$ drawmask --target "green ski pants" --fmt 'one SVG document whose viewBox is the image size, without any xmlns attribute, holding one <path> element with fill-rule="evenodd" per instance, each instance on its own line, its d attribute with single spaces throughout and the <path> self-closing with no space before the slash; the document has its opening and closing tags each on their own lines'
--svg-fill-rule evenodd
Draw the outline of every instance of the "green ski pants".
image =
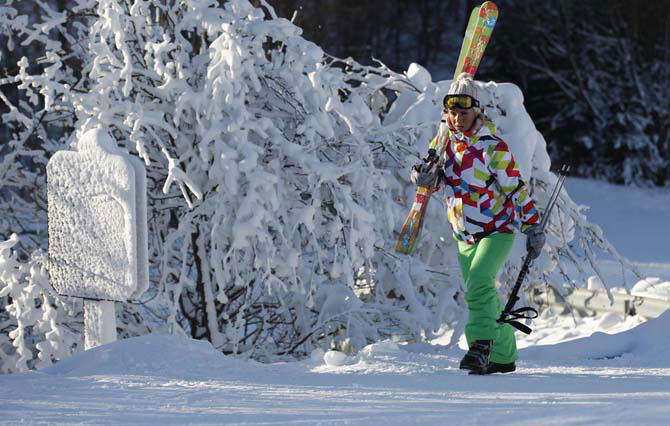
<svg viewBox="0 0 670 426">
<path fill-rule="evenodd" d="M 468 307 L 468 318 L 465 329 L 466 338 L 469 346 L 476 340 L 493 340 L 490 361 L 498 363 L 512 363 L 518 358 L 514 330 L 509 324 L 500 324 L 496 322 L 502 311 L 503 307 L 495 286 L 495 279 L 510 252 L 515 238 L 515 234 L 495 233 L 484 238 L 474 245 L 469 245 L 464 242 L 458 241 L 459 260 L 466 288 L 466 300 Z"/>
</svg>

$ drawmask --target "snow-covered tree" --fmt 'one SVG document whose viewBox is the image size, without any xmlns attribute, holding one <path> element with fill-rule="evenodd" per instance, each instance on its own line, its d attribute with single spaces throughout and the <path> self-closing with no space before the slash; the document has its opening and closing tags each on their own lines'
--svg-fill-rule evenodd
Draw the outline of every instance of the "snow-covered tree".
<svg viewBox="0 0 670 426">
<path fill-rule="evenodd" d="M 4 79 L 3 84 L 18 84 L 28 102 L 6 103 L 12 110 L 5 118 L 13 123 L 15 153 L 39 136 L 32 160 L 43 164 L 54 150 L 76 146 L 77 135 L 97 125 L 109 129 L 119 144 L 144 160 L 148 168 L 154 305 L 155 315 L 196 338 L 206 338 L 225 352 L 291 353 L 308 350 L 315 341 L 346 340 L 357 346 L 380 337 L 390 321 L 411 335 L 428 326 L 425 315 L 418 321 L 406 319 L 408 300 L 414 310 L 425 309 L 410 284 L 388 295 L 370 294 L 366 305 L 356 295 L 360 286 L 371 287 L 380 271 L 374 264 L 376 243 L 392 237 L 400 209 L 392 194 L 400 188 L 388 164 L 403 165 L 416 137 L 406 129 L 381 129 L 378 100 L 383 98 L 382 90 L 400 78 L 385 69 L 372 71 L 326 57 L 320 49 L 300 37 L 300 30 L 286 20 L 273 17 L 271 7 L 254 8 L 246 1 L 232 1 L 219 8 L 217 2 L 81 1 L 61 12 L 42 2 L 45 21 L 30 25 L 15 17 L 5 23 L 23 39 L 41 45 L 45 57 L 36 65 L 22 58 L 17 75 Z M 63 137 L 54 138 L 46 123 L 63 122 Z M 68 52 L 52 35 L 68 39 Z"/>
<path fill-rule="evenodd" d="M 376 0 L 368 1 L 346 0 L 322 0 L 315 2 L 300 0 L 268 0 L 279 16 L 289 18 L 304 30 L 306 38 L 316 43 L 326 51 L 339 57 L 351 57 L 363 64 L 373 64 L 375 59 L 380 60 L 392 69 L 405 69 L 408 63 L 419 63 L 430 70 L 434 78 L 441 79 L 452 75 L 460 45 L 457 41 L 461 36 L 475 2 L 456 0 L 417 0 L 409 2 L 404 0 Z"/>
<path fill-rule="evenodd" d="M 425 235 L 418 256 L 407 258 L 394 255 L 396 232 L 406 216 L 415 189 L 407 181 L 407 167 L 422 155 L 439 122 L 439 105 L 449 82 L 434 83 L 426 71 L 415 64 L 403 75 L 382 66 L 365 66 L 328 56 L 317 46 L 301 37 L 301 30 L 286 19 L 278 18 L 266 2 L 255 8 L 246 0 L 229 0 L 221 8 L 216 0 L 78 0 L 67 3 L 37 2 L 43 13 L 33 20 L 10 7 L 0 13 L 1 31 L 40 54 L 19 60 L 17 72 L 0 80 L 0 98 L 8 111 L 2 116 L 12 134 L 0 158 L 1 194 L 9 204 L 0 232 L 31 231 L 26 247 L 10 244 L 18 252 L 3 257 L 40 266 L 39 247 L 46 251 L 44 165 L 56 150 L 76 148 L 79 135 L 94 127 L 107 129 L 120 146 L 143 160 L 148 169 L 150 288 L 142 300 L 116 306 L 122 336 L 164 329 L 211 341 L 218 350 L 266 359 L 279 355 L 303 356 L 317 346 L 355 349 L 386 336 L 418 340 L 463 325 L 462 288 L 444 208 L 436 201 L 431 206 Z M 42 306 L 71 314 L 61 322 L 76 334 L 80 331 L 81 307 L 55 294 L 44 283 L 27 298 L 43 298 Z M 527 154 L 528 176 L 533 155 L 543 155 L 541 165 L 534 168 L 538 200 L 553 182 L 543 141 Z M 7 306 L 30 280 L 13 275 L 0 283 Z M 560 203 L 571 227 L 587 227 L 567 197 Z M 491 112 L 501 121 L 506 115 L 494 85 L 489 87 Z M 552 245 L 560 248 L 575 235 L 563 233 Z M 27 331 L 35 342 L 48 338 L 34 328 Z M 5 330 L 29 327 L 8 318 Z M 523 111 L 521 96 L 511 98 L 516 112 Z M 5 90 L 19 90 L 16 103 L 3 94 Z M 74 351 L 72 341 L 59 347 Z M 43 357 L 59 360 L 61 353 Z M 548 266 L 535 270 L 536 278 Z"/>
</svg>

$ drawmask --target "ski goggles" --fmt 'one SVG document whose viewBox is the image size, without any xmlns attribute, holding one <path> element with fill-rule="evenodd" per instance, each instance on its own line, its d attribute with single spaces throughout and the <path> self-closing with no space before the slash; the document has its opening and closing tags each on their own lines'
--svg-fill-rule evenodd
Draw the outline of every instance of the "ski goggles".
<svg viewBox="0 0 670 426">
<path fill-rule="evenodd" d="M 475 107 L 479 107 L 479 101 L 468 95 L 446 95 L 443 101 L 444 108 L 451 109 L 457 108 L 464 109 L 469 109 Z"/>
</svg>

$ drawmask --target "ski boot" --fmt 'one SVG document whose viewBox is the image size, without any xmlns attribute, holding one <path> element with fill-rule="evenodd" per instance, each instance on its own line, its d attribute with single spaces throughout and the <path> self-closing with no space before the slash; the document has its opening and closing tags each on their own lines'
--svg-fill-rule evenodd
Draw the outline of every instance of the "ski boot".
<svg viewBox="0 0 670 426">
<path fill-rule="evenodd" d="M 485 374 L 484 372 L 489 366 L 490 353 L 492 344 L 492 340 L 475 340 L 461 361 L 459 367 L 461 369 L 470 370 L 471 374 Z"/>
</svg>

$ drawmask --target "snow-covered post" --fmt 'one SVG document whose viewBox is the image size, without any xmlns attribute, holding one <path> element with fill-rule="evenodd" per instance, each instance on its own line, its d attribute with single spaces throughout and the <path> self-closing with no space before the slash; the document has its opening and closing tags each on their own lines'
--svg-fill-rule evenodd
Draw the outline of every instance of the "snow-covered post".
<svg viewBox="0 0 670 426">
<path fill-rule="evenodd" d="M 106 130 L 95 128 L 84 133 L 78 141 L 78 151 L 59 151 L 52 157 L 47 166 L 49 253 L 49 276 L 52 286 L 61 295 L 84 298 L 85 349 L 116 341 L 116 323 L 114 301 L 126 301 L 137 298 L 148 288 L 148 266 L 146 200 L 146 172 L 141 162 L 120 150 Z"/>
</svg>

